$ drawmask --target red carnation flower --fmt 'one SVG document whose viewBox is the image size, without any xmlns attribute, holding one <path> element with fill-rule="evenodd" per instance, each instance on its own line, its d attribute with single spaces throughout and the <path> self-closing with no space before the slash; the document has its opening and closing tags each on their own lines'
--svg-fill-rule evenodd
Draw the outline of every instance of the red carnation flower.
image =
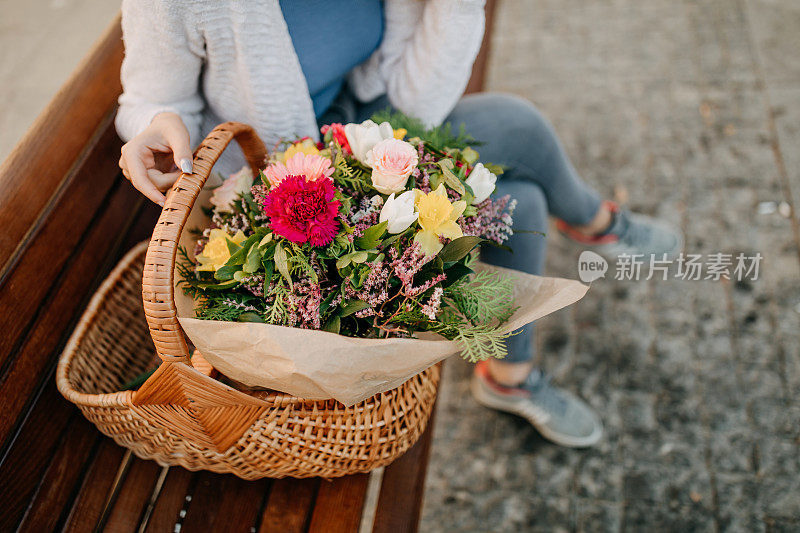
<svg viewBox="0 0 800 533">
<path fill-rule="evenodd" d="M 330 243 L 338 232 L 339 222 L 337 218 L 340 202 L 334 199 L 335 189 L 331 179 L 323 179 L 307 182 L 304 176 L 290 175 L 269 191 L 263 202 L 264 214 L 270 218 L 270 225 L 274 233 L 297 243 L 309 243 L 313 246 L 323 246 Z"/>
<path fill-rule="evenodd" d="M 352 150 L 347 139 L 344 129 L 344 126 L 340 123 L 334 123 L 332 124 L 322 126 L 320 130 L 324 137 L 330 131 L 333 137 L 346 154 L 352 154 Z"/>
</svg>

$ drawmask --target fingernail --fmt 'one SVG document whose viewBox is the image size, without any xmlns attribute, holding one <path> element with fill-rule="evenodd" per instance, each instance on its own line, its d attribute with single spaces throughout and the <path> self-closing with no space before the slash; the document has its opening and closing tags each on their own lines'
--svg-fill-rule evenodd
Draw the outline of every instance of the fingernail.
<svg viewBox="0 0 800 533">
<path fill-rule="evenodd" d="M 180 167 L 182 172 L 188 174 L 192 173 L 192 161 L 186 158 L 180 160 Z"/>
<path fill-rule="evenodd" d="M 163 208 L 165 204 L 165 201 L 164 200 L 160 200 L 157 202 L 159 206 Z"/>
</svg>

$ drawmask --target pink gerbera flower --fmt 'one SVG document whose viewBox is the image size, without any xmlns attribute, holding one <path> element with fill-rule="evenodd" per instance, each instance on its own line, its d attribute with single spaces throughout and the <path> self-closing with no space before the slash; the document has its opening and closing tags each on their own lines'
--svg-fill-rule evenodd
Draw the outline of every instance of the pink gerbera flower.
<svg viewBox="0 0 800 533">
<path fill-rule="evenodd" d="M 313 246 L 323 246 L 329 244 L 337 234 L 339 226 L 338 213 L 340 202 L 333 199 L 336 191 L 331 179 L 308 180 L 304 175 L 288 175 L 276 186 L 272 188 L 266 196 L 263 204 L 264 214 L 270 218 L 270 225 L 274 233 L 296 243 L 309 243 Z"/>
<path fill-rule="evenodd" d="M 276 162 L 271 164 L 264 170 L 264 174 L 272 187 L 279 185 L 287 176 L 304 176 L 307 181 L 315 181 L 321 178 L 330 178 L 334 171 L 328 158 L 315 154 L 309 155 L 302 153 L 297 153 L 284 163 Z"/>
</svg>

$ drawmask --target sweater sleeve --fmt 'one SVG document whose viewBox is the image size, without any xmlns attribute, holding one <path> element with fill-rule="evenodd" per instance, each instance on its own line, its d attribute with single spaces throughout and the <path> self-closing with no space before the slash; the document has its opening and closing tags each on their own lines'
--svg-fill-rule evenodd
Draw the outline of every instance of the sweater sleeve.
<svg viewBox="0 0 800 533">
<path fill-rule="evenodd" d="M 189 130 L 192 146 L 199 141 L 201 112 L 205 104 L 198 88 L 203 59 L 203 41 L 191 19 L 190 3 L 172 0 L 122 0 L 122 26 L 125 54 L 121 70 L 122 94 L 119 99 L 119 107 L 115 121 L 116 129 L 123 140 L 128 141 L 147 127 L 155 115 L 162 112 L 173 112 L 179 115 Z"/>
<path fill-rule="evenodd" d="M 369 60 L 355 69 L 350 77 L 351 85 L 357 97 L 362 100 L 370 100 L 385 92 L 393 106 L 405 113 L 421 120 L 427 125 L 438 125 L 445 119 L 462 95 L 470 78 L 472 67 L 481 45 L 485 25 L 484 0 L 387 0 L 385 7 L 385 34 L 381 46 Z"/>
</svg>

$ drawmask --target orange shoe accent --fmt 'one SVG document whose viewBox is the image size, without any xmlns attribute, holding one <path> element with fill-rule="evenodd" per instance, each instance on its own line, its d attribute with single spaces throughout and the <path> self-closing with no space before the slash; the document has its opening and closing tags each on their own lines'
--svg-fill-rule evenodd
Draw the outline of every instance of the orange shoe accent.
<svg viewBox="0 0 800 533">
<path fill-rule="evenodd" d="M 559 232 L 572 240 L 585 245 L 595 245 L 610 244 L 618 242 L 619 238 L 615 235 L 609 234 L 594 236 L 589 236 L 579 231 L 573 226 L 560 219 L 556 219 L 556 227 Z M 616 213 L 620 210 L 618 204 L 612 201 L 605 200 L 602 205 L 608 208 L 612 213 Z"/>
<path fill-rule="evenodd" d="M 476 375 L 498 394 L 511 395 L 526 397 L 530 396 L 529 392 L 524 389 L 513 387 L 508 387 L 497 382 L 490 374 L 488 366 L 488 361 L 481 361 L 476 363 L 474 371 Z"/>
</svg>

